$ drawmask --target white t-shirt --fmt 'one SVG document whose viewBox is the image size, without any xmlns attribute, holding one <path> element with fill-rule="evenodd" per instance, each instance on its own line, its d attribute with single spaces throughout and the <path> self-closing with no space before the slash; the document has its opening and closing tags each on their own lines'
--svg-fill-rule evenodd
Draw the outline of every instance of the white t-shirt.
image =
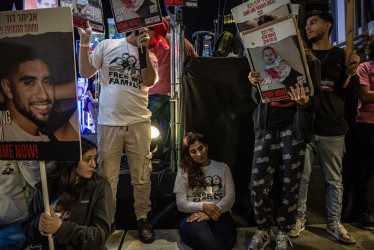
<svg viewBox="0 0 374 250">
<path fill-rule="evenodd" d="M 205 180 L 202 186 L 191 189 L 188 185 L 188 175 L 180 169 L 178 171 L 174 187 L 174 192 L 176 195 L 176 201 L 178 209 L 183 212 L 188 213 L 203 211 L 203 203 L 210 203 L 215 204 L 220 208 L 222 213 L 230 210 L 234 204 L 235 198 L 235 188 L 230 169 L 226 163 L 211 160 L 211 165 L 202 168 L 202 170 L 205 175 Z"/>
<path fill-rule="evenodd" d="M 40 131 L 37 136 L 29 134 L 22 129 L 14 122 L 10 123 L 12 124 L 7 124 L 1 125 L 0 129 L 2 133 L 2 139 L 0 139 L 0 141 L 30 141 L 45 142 L 49 142 L 49 140 L 48 136 L 43 134 Z"/>
<path fill-rule="evenodd" d="M 92 66 L 101 71 L 101 89 L 99 101 L 99 107 L 98 124 L 112 126 L 126 126 L 138 122 L 149 121 L 151 113 L 147 108 L 148 104 L 148 87 L 141 86 L 142 80 L 139 67 L 139 63 L 138 48 L 130 44 L 124 39 L 107 39 L 98 44 L 92 55 Z M 149 53 L 152 64 L 157 69 L 157 60 L 153 53 Z"/>
</svg>

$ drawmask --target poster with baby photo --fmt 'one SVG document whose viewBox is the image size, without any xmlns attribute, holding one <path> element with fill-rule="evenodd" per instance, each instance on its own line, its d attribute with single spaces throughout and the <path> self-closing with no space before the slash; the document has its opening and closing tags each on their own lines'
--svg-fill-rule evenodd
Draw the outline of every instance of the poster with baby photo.
<svg viewBox="0 0 374 250">
<path fill-rule="evenodd" d="M 71 9 L 66 7 L 56 8 L 0 12 L 0 148 L 0 160 L 29 160 L 42 161 L 46 160 L 61 161 L 75 161 L 80 160 L 80 132 L 77 105 L 77 90 L 75 66 L 73 26 Z"/>
<path fill-rule="evenodd" d="M 271 21 L 279 19 L 292 13 L 292 8 L 289 0 L 250 0 L 230 10 L 232 13 L 239 32 L 240 33 L 260 26 Z"/>
<path fill-rule="evenodd" d="M 73 22 L 76 27 L 86 28 L 86 22 L 88 19 L 93 30 L 97 32 L 104 33 L 105 29 L 104 28 L 103 15 L 102 0 L 59 0 L 60 6 L 63 7 L 70 7 L 72 11 L 73 15 Z"/>
<path fill-rule="evenodd" d="M 242 33 L 243 44 L 246 49 L 247 54 L 252 71 L 258 71 L 263 81 L 258 85 L 263 102 L 276 101 L 290 98 L 287 92 L 290 91 L 290 86 L 295 87 L 296 83 L 302 84 L 307 95 L 313 95 L 313 88 L 309 73 L 301 38 L 297 28 L 296 21 L 293 15 L 279 19 L 277 23 L 271 23 Z"/>
<path fill-rule="evenodd" d="M 146 27 L 156 25 L 162 23 L 162 18 L 160 6 L 158 0 L 111 0 L 112 11 L 116 27 L 118 33 L 121 33 Z"/>
</svg>

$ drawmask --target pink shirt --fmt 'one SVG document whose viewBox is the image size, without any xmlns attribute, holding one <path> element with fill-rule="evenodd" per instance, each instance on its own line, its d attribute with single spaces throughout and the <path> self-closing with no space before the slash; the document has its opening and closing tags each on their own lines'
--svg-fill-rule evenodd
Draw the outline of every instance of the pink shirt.
<svg viewBox="0 0 374 250">
<path fill-rule="evenodd" d="M 373 60 L 366 62 L 359 65 L 357 69 L 357 73 L 360 79 L 360 84 L 362 85 L 369 86 L 370 91 L 374 91 L 374 60 Z M 359 98 L 358 103 L 358 107 L 357 122 L 369 123 L 374 124 L 374 102 L 362 102 Z"/>
<path fill-rule="evenodd" d="M 155 95 L 153 94 L 162 95 L 168 95 L 170 92 L 170 49 L 166 49 L 160 44 L 159 46 L 151 49 L 149 51 L 154 53 L 158 61 L 158 75 L 159 79 L 157 83 L 153 87 L 148 90 L 148 95 Z M 198 56 L 195 51 L 191 43 L 185 38 L 184 60 L 191 56 Z M 170 34 L 166 34 L 166 40 L 170 46 L 170 38 L 171 40 Z"/>
</svg>

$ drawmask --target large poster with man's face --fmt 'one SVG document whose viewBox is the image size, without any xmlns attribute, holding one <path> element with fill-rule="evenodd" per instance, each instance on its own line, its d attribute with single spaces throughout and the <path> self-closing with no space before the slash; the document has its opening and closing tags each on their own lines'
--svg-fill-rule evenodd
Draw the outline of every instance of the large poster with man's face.
<svg viewBox="0 0 374 250">
<path fill-rule="evenodd" d="M 110 0 L 114 19 L 116 27 L 117 32 L 120 33 L 142 28 L 143 27 L 153 26 L 162 23 L 162 18 L 160 6 L 158 0 Z"/>
<path fill-rule="evenodd" d="M 80 160 L 80 135 L 77 108 L 77 97 L 72 17 L 70 8 L 55 8 L 53 9 L 46 9 L 5 12 L 0 12 L 0 141 L 0 160 Z"/>
</svg>

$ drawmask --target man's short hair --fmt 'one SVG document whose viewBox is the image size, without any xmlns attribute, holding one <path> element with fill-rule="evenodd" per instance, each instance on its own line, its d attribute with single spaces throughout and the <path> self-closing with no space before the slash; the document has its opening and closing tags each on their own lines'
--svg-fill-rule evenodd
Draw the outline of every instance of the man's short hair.
<svg viewBox="0 0 374 250">
<path fill-rule="evenodd" d="M 73 38 L 71 32 L 48 32 L 43 34 L 33 35 L 29 34 L 19 37 L 8 37 L 0 39 L 0 53 L 1 57 L 0 64 L 0 79 L 6 78 L 7 80 L 13 74 L 17 73 L 19 64 L 26 61 L 40 59 L 49 67 L 50 72 L 55 79 L 55 85 L 76 80 L 75 79 L 74 61 L 73 50 Z"/>
<path fill-rule="evenodd" d="M 5 38 L 0 40 L 0 53 L 2 56 L 2 60 L 0 60 L 0 79 L 6 79 L 10 80 L 11 76 L 17 73 L 20 64 L 26 61 L 30 61 L 40 59 L 48 65 L 46 58 L 46 54 L 38 44 L 35 44 L 36 40 L 29 36 L 27 36 L 19 40 L 12 38 Z"/>
<path fill-rule="evenodd" d="M 329 35 L 331 34 L 333 27 L 334 23 L 334 19 L 332 15 L 328 12 L 323 10 L 313 10 L 311 11 L 306 13 L 305 17 L 305 21 L 306 20 L 312 16 L 317 16 L 321 19 L 326 22 L 330 22 L 332 24 L 330 29 L 329 31 Z"/>
</svg>

